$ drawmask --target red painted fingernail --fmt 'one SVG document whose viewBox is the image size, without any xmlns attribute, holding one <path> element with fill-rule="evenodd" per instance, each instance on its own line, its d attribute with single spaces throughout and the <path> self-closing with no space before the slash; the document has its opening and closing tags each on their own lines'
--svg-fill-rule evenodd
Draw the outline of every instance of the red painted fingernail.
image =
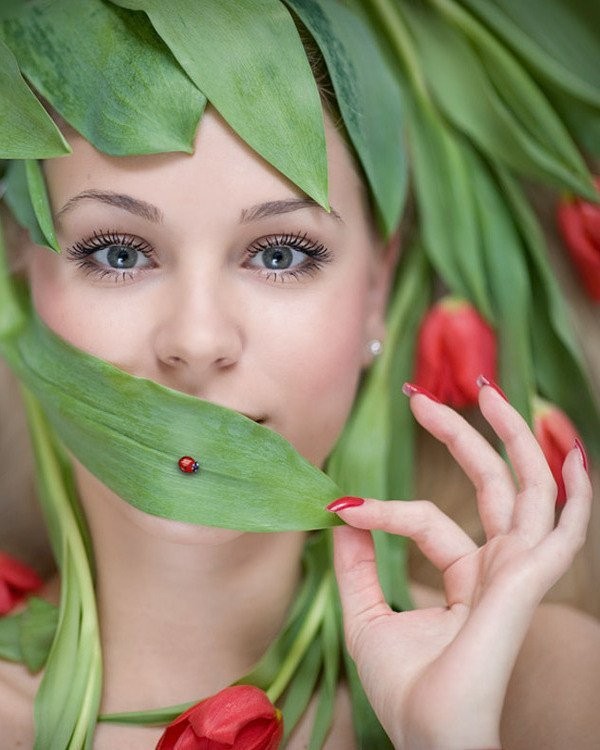
<svg viewBox="0 0 600 750">
<path fill-rule="evenodd" d="M 575 438 L 574 445 L 578 449 L 583 466 L 586 472 L 588 472 L 588 461 L 587 454 L 585 448 L 582 443 L 578 438 Z"/>
<path fill-rule="evenodd" d="M 336 499 L 326 506 L 326 509 L 331 512 L 336 513 L 340 511 L 348 508 L 360 506 L 364 503 L 364 499 L 362 498 L 350 496 L 347 496 Z"/>
<path fill-rule="evenodd" d="M 423 395 L 434 401 L 438 403 L 442 403 L 438 398 L 424 388 L 408 382 L 405 382 L 402 387 L 402 391 L 406 396 L 410 397 L 418 394 Z"/>
<path fill-rule="evenodd" d="M 492 388 L 507 402 L 509 401 L 506 395 L 502 389 L 498 386 L 499 385 L 482 374 L 477 377 L 476 383 L 478 387 L 481 388 L 484 386 L 488 386 Z"/>
</svg>

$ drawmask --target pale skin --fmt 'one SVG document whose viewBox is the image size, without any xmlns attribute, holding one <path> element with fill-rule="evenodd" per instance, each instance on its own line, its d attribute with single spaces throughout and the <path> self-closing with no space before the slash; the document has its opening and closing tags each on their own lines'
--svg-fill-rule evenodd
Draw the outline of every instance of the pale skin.
<svg viewBox="0 0 600 750">
<path fill-rule="evenodd" d="M 335 215 L 307 203 L 300 192 L 244 145 L 210 109 L 201 124 L 195 154 L 109 159 L 72 134 L 73 155 L 45 165 L 62 254 L 59 258 L 40 248 L 29 248 L 27 263 L 34 304 L 43 320 L 64 338 L 130 372 L 242 412 L 280 432 L 315 465 L 322 465 L 350 412 L 360 374 L 370 361 L 368 340 L 384 337 L 384 310 L 396 253 L 394 242 L 385 245 L 376 238 L 359 177 L 339 135 L 328 125 L 330 196 Z M 431 504 L 368 502 L 339 513 L 349 525 L 335 531 L 336 569 L 343 602 L 348 643 L 374 707 L 398 749 L 588 747 L 600 731 L 598 713 L 588 696 L 599 694 L 600 629 L 592 620 L 563 609 L 534 612 L 545 591 L 566 569 L 584 537 L 592 494 L 578 451 L 570 452 L 564 468 L 570 502 L 553 532 L 553 489 L 546 464 L 523 420 L 489 387 L 480 394 L 481 410 L 506 446 L 519 479 L 519 493 L 498 454 L 455 412 L 417 395 L 410 402 L 417 421 L 447 445 L 478 489 L 479 511 L 490 540 L 480 550 Z M 260 535 L 191 526 L 148 517 L 125 503 L 77 464 L 78 486 L 94 540 L 105 674 L 102 712 L 165 706 L 215 693 L 250 669 L 282 625 L 299 581 L 303 534 Z M 415 588 L 417 612 L 391 614 L 381 599 L 371 562 L 370 527 L 410 536 L 445 573 L 446 601 L 430 608 L 432 595 Z M 6 747 L 29 747 L 33 734 L 31 709 L 37 682 L 18 667 L 0 663 L 0 715 Z M 127 276 L 110 266 L 96 243 L 90 267 L 68 249 L 97 233 L 111 234 L 113 246 L 132 236 L 147 243 Z M 162 730 L 100 725 L 95 748 L 149 748 L 155 744 Z M 348 697 L 342 688 L 328 750 L 353 748 Z M 267 246 L 294 247 L 295 276 L 265 266 L 264 244 L 252 259 L 246 249 L 266 240 Z M 141 216 L 98 198 L 98 191 L 124 194 L 154 207 L 163 217 Z M 552 694 L 555 683 L 581 697 L 577 728 Z M 530 639 L 538 643 L 550 629 L 561 637 L 530 661 Z M 305 747 L 309 726 L 307 716 L 287 745 L 295 750 Z M 324 245 L 328 250 L 310 270 L 305 250 Z M 539 744 L 541 718 L 551 725 L 551 743 Z M 551 668 L 551 677 L 532 683 L 533 668 L 538 676 Z M 564 744 L 575 730 L 579 744 Z"/>
</svg>

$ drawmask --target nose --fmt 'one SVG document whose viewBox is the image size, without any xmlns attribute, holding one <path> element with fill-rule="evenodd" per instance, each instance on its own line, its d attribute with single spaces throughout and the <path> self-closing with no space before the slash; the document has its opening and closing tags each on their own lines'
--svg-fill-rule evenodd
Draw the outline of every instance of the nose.
<svg viewBox="0 0 600 750">
<path fill-rule="evenodd" d="M 231 368 L 239 361 L 243 350 L 243 335 L 240 319 L 240 306 L 232 288 L 217 278 L 199 278 L 199 274 L 192 274 L 169 285 L 160 299 L 155 332 L 155 355 L 162 368 L 166 368 L 178 386 L 189 392 L 200 395 L 207 380 L 218 373 Z"/>
</svg>

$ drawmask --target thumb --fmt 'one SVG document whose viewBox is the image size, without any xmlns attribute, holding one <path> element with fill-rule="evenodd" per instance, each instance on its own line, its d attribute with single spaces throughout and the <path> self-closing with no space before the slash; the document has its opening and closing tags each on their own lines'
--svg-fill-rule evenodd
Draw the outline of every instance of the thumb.
<svg viewBox="0 0 600 750">
<path fill-rule="evenodd" d="M 374 619 L 392 613 L 385 600 L 378 577 L 373 539 L 369 531 L 341 525 L 333 530 L 334 548 L 334 565 L 341 601 L 347 645 L 349 652 L 354 659 L 356 653 L 357 641 L 366 626 Z"/>
</svg>

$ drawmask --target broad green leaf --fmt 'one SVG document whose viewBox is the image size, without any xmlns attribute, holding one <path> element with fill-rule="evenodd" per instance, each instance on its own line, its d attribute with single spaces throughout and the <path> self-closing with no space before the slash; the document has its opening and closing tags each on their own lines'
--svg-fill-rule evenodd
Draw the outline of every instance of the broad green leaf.
<svg viewBox="0 0 600 750">
<path fill-rule="evenodd" d="M 9 163 L 6 178 L 6 189 L 4 200 L 19 224 L 27 230 L 32 241 L 40 246 L 46 246 L 46 241 L 38 222 L 32 203 L 29 191 L 25 160 L 16 160 Z"/>
<path fill-rule="evenodd" d="M 27 160 L 25 163 L 25 168 L 28 190 L 37 223 L 47 244 L 51 249 L 60 254 L 61 250 L 57 240 L 54 228 L 51 206 L 42 169 L 40 163 L 35 160 Z"/>
<path fill-rule="evenodd" d="M 489 297 L 474 204 L 473 187 L 468 169 L 454 136 L 434 112 L 414 101 L 411 105 L 408 126 L 408 137 L 412 158 L 413 174 L 422 239 L 430 262 L 453 293 L 470 300 L 489 321 L 493 323 L 493 313 L 489 304 Z"/>
<path fill-rule="evenodd" d="M 309 743 L 309 750 L 320 750 L 323 745 L 333 718 L 340 664 L 340 641 L 343 637 L 342 630 L 341 612 L 337 611 L 337 598 L 331 597 L 326 608 L 321 629 L 321 638 L 323 654 L 323 672 L 319 690 L 317 708 Z"/>
<path fill-rule="evenodd" d="M 68 144 L 48 114 L 23 79 L 13 54 L 0 37 L 0 158 L 11 159 L 47 158 L 64 155 L 71 151 Z"/>
<path fill-rule="evenodd" d="M 314 0 L 284 0 L 295 11 L 314 37 L 324 57 L 344 123 L 369 182 L 374 197 L 384 235 L 390 235 L 398 225 L 407 187 L 407 162 L 403 136 L 402 91 L 379 47 L 380 43 L 370 27 L 338 0 L 325 3 Z"/>
<path fill-rule="evenodd" d="M 27 609 L 23 613 L 20 631 L 20 643 L 24 661 L 31 672 L 37 672 L 44 666 L 56 631 L 58 619 L 58 611 L 57 607 L 38 597 L 31 597 L 28 601 Z"/>
<path fill-rule="evenodd" d="M 547 93 L 554 106 L 561 116 L 583 149 L 600 160 L 600 109 L 578 101 L 564 93 L 548 87 Z"/>
<path fill-rule="evenodd" d="M 394 750 L 393 744 L 383 729 L 372 708 L 367 698 L 359 678 L 355 664 L 344 647 L 344 654 L 346 677 L 352 700 L 352 718 L 358 747 L 362 750 Z"/>
<path fill-rule="evenodd" d="M 347 494 L 381 498 L 409 498 L 412 493 L 412 472 L 414 464 L 411 439 L 413 422 L 407 398 L 400 393 L 400 384 L 409 377 L 409 369 L 412 365 L 412 352 L 418 323 L 429 298 L 427 267 L 422 247 L 414 247 L 407 253 L 407 261 L 400 266 L 398 286 L 388 317 L 384 349 L 366 377 L 350 418 L 328 461 L 327 472 Z M 399 609 L 408 609 L 411 605 L 405 572 L 405 554 L 404 541 L 379 532 L 374 532 L 378 565 L 383 590 L 390 604 Z"/>
<path fill-rule="evenodd" d="M 22 9 L 23 4 L 23 0 L 3 0 L 0 9 L 0 21 L 5 18 L 14 15 L 18 14 Z M 47 3 L 51 0 L 46 0 Z"/>
<path fill-rule="evenodd" d="M 570 0 L 567 4 L 562 0 L 495 0 L 494 4 L 486 0 L 462 0 L 468 6 L 533 68 L 543 77 L 573 96 L 593 105 L 600 106 L 600 68 L 598 61 L 600 50 L 600 3 L 588 0 Z"/>
<path fill-rule="evenodd" d="M 24 390 L 24 400 L 31 429 L 38 480 L 38 494 L 48 522 L 61 574 L 61 597 L 57 630 L 48 657 L 43 677 L 37 693 L 34 708 L 36 731 L 34 750 L 88 750 L 91 746 L 101 694 L 101 660 L 96 606 L 89 564 L 84 543 L 68 497 L 59 457 L 56 453 L 47 422 L 37 402 L 28 392 Z"/>
<path fill-rule="evenodd" d="M 174 151 L 192 152 L 196 130 L 206 102 L 205 98 L 177 63 L 143 14 L 128 12 L 100 0 L 63 0 L 51 3 L 35 0 L 23 5 L 22 13 L 0 24 L 0 33 L 11 47 L 23 72 L 35 87 L 68 122 L 100 150 L 113 155 L 141 154 Z"/>
<path fill-rule="evenodd" d="M 497 169 L 498 179 L 503 188 L 532 264 L 531 285 L 537 292 L 533 298 L 531 325 L 536 377 L 540 393 L 563 408 L 571 417 L 580 430 L 589 448 L 596 456 L 600 456 L 600 408 L 591 390 L 584 363 L 570 319 L 567 306 L 551 268 L 542 231 L 531 207 L 514 179 L 503 170 Z"/>
<path fill-rule="evenodd" d="M 22 613 L 11 614 L 0 616 L 0 659 L 21 663 L 23 660 L 23 654 L 21 648 L 20 637 Z"/>
<path fill-rule="evenodd" d="M 112 0 L 123 7 L 146 11 L 156 30 L 193 81 L 238 135 L 259 154 L 327 210 L 327 163 L 322 109 L 318 91 L 296 28 L 289 13 L 280 0 L 247 0 L 243 3 L 217 2 L 198 3 L 194 0 L 174 0 L 168 4 L 160 0 Z"/>
<path fill-rule="evenodd" d="M 480 23 L 453 0 L 432 0 L 433 4 L 443 13 L 446 20 L 457 26 L 467 37 L 476 50 L 498 99 L 486 97 L 491 104 L 503 103 L 503 108 L 493 107 L 517 143 L 511 145 L 511 151 L 518 145 L 522 153 L 514 152 L 513 157 L 525 158 L 535 167 L 534 174 L 565 188 L 590 198 L 594 192 L 590 175 L 567 129 L 558 117 L 539 87 L 513 55 Z M 475 116 L 471 121 L 471 127 L 480 134 L 482 129 Z M 490 119 L 487 130 L 494 124 Z M 469 64 L 464 60 L 460 66 Z M 481 87 L 477 91 L 483 96 Z"/>
<path fill-rule="evenodd" d="M 254 531 L 321 528 L 339 523 L 323 506 L 342 494 L 334 482 L 294 451 L 277 433 L 229 410 L 168 389 L 153 382 L 133 377 L 72 347 L 51 333 L 35 316 L 17 341 L 4 344 L 24 383 L 38 397 L 59 437 L 80 461 L 118 495 L 145 512 L 179 521 Z M 182 474 L 176 463 L 182 455 L 192 455 L 201 463 L 198 474 Z"/>
<path fill-rule="evenodd" d="M 9 274 L 3 230 L 0 222 L 0 342 L 4 338 L 14 334 L 17 330 L 21 328 L 24 322 L 24 317 L 15 294 L 11 278 Z"/>
<path fill-rule="evenodd" d="M 465 146 L 464 152 L 469 164 L 473 181 L 477 215 L 481 230 L 482 244 L 492 302 L 495 312 L 499 354 L 500 383 L 513 406 L 531 423 L 530 402 L 535 390 L 529 325 L 531 314 L 531 282 L 526 261 L 526 251 L 508 206 L 497 184 L 482 161 L 475 152 Z"/>
<path fill-rule="evenodd" d="M 569 135 L 549 105 L 538 97 L 529 96 L 532 111 L 529 117 L 524 111 L 519 118 L 505 100 L 509 96 L 504 89 L 496 89 L 476 51 L 463 35 L 439 15 L 424 6 L 408 4 L 404 10 L 419 46 L 420 58 L 430 87 L 444 113 L 457 128 L 467 134 L 492 158 L 503 162 L 517 171 L 571 189 L 580 189 L 580 179 L 571 176 L 572 161 L 580 168 L 580 158 L 573 147 L 569 153 L 565 153 L 564 143 L 569 141 Z M 546 137 L 547 129 L 532 129 L 529 123 L 542 118 L 548 125 L 553 121 L 557 130 L 556 141 L 560 149 Z M 534 108 L 540 109 L 539 116 L 534 112 Z"/>
<path fill-rule="evenodd" d="M 284 744 L 291 733 L 306 710 L 314 693 L 322 663 L 322 652 L 320 640 L 315 640 L 311 644 L 302 662 L 292 680 L 283 700 L 282 708 L 284 727 Z"/>
</svg>

